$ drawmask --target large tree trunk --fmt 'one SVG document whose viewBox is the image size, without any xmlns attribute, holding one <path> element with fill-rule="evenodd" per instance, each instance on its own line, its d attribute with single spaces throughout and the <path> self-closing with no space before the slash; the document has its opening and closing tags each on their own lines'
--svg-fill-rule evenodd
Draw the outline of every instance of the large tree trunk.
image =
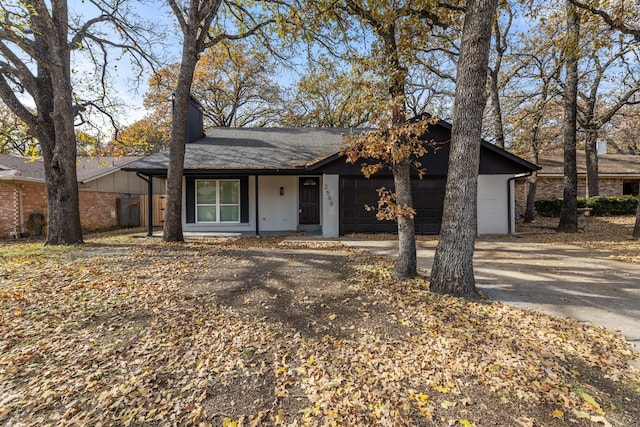
<svg viewBox="0 0 640 427">
<path fill-rule="evenodd" d="M 528 185 L 524 218 L 524 223 L 531 223 L 535 218 L 535 206 L 537 187 L 537 172 L 533 172 L 527 181 Z M 530 148 L 532 159 L 531 159 L 534 164 L 539 164 L 539 153 L 537 137 L 539 132 L 539 125 L 542 115 L 540 115 L 532 130 L 532 138 Z"/>
<path fill-rule="evenodd" d="M 498 84 L 499 73 L 498 70 L 491 70 L 490 75 L 490 85 L 489 85 L 493 115 L 495 138 L 495 145 L 501 148 L 505 149 L 505 138 L 500 99 Z"/>
<path fill-rule="evenodd" d="M 586 170 L 587 180 L 587 191 L 586 196 L 587 198 L 597 196 L 599 195 L 598 168 L 598 161 L 597 144 L 598 134 L 595 129 L 587 129 L 585 141 Z"/>
<path fill-rule="evenodd" d="M 564 183 L 563 200 L 560 219 L 557 231 L 574 233 L 578 231 L 577 210 L 577 169 L 576 162 L 577 116 L 578 57 L 579 25 L 580 17 L 575 7 L 570 0 L 566 0 L 567 18 L 567 45 L 565 51 L 566 84 L 565 97 L 565 111 L 563 127 L 564 145 Z"/>
<path fill-rule="evenodd" d="M 473 267 L 473 257 L 475 240 L 477 233 L 477 179 L 479 171 L 479 164 L 483 111 L 486 104 L 485 92 L 491 29 L 497 6 L 497 0 L 471 0 L 467 2 L 457 74 L 451 145 L 441 235 L 435 254 L 430 287 L 433 292 L 473 298 L 477 297 Z"/>
<path fill-rule="evenodd" d="M 176 89 L 174 93 L 173 110 L 173 119 L 171 131 L 171 139 L 169 147 L 169 164 L 167 182 L 167 193 L 163 239 L 167 242 L 180 242 L 184 241 L 182 226 L 182 183 L 184 170 L 185 147 L 187 128 L 187 123 L 190 95 L 190 90 L 198 57 L 194 48 L 196 43 L 195 36 L 185 34 L 185 38 L 181 64 Z"/>
<path fill-rule="evenodd" d="M 535 218 L 535 206 L 537 187 L 537 172 L 533 172 L 531 176 L 527 180 L 528 187 L 527 191 L 526 204 L 524 218 L 524 223 L 531 223 Z"/>
<path fill-rule="evenodd" d="M 76 158 L 77 151 L 74 124 L 74 109 L 72 95 L 70 65 L 70 51 L 67 40 L 68 34 L 68 13 L 66 1 L 53 1 L 51 11 L 55 34 L 48 34 L 50 64 L 48 68 L 53 96 L 52 110 L 50 115 L 53 125 L 55 136 L 54 141 L 45 141 L 46 149 L 43 145 L 48 207 L 48 221 L 47 244 L 75 244 L 83 241 L 80 221 Z"/>
<path fill-rule="evenodd" d="M 640 239 L 640 195 L 638 195 L 638 199 L 639 199 L 636 215 L 634 228 L 632 233 L 632 237 L 635 239 Z"/>
<path fill-rule="evenodd" d="M 394 275 L 401 279 L 405 279 L 415 277 L 417 273 L 417 261 L 415 231 L 414 219 L 411 216 L 401 215 L 397 217 L 399 251 L 399 255 L 394 268 Z M 405 205 L 412 206 L 412 200 L 410 176 L 410 166 L 409 159 L 394 166 L 393 171 L 395 190 L 398 205 L 401 206 Z"/>
<path fill-rule="evenodd" d="M 392 127 L 401 126 L 406 123 L 406 95 L 405 90 L 407 71 L 401 64 L 398 47 L 396 43 L 395 28 L 392 24 L 380 35 L 385 45 L 389 67 L 391 71 L 389 84 L 391 123 Z M 401 280 L 415 277 L 417 273 L 417 265 L 415 227 L 414 218 L 405 213 L 403 208 L 396 218 L 398 227 L 399 252 L 394 268 L 394 275 Z M 397 206 L 413 208 L 411 186 L 410 163 L 409 159 L 405 159 L 393 165 L 392 170 L 393 174 Z"/>
</svg>

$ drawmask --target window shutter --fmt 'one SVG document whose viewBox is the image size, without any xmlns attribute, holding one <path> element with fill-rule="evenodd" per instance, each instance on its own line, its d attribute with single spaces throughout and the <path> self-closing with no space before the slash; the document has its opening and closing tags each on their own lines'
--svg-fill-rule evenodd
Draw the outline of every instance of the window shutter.
<svg viewBox="0 0 640 427">
<path fill-rule="evenodd" d="M 186 180 L 186 190 L 185 188 L 186 196 L 186 222 L 190 224 L 195 223 L 195 179 L 187 177 Z"/>
<path fill-rule="evenodd" d="M 241 223 L 249 223 L 249 180 L 247 176 L 239 177 L 240 183 L 240 208 L 241 210 L 240 215 Z"/>
</svg>

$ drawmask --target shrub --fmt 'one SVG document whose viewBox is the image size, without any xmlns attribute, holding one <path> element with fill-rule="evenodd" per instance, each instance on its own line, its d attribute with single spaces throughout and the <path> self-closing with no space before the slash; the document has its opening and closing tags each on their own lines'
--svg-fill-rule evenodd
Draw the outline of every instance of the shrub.
<svg viewBox="0 0 640 427">
<path fill-rule="evenodd" d="M 535 209 L 540 216 L 547 217 L 559 217 L 560 215 L 562 203 L 562 199 L 556 198 L 557 199 L 537 200 L 535 203 Z M 577 202 L 578 208 L 588 207 L 584 198 L 578 198 Z"/>
<path fill-rule="evenodd" d="M 596 216 L 605 216 L 626 215 L 635 213 L 638 205 L 638 200 L 636 196 L 630 195 L 626 195 L 624 196 L 613 196 L 609 197 L 599 196 L 592 197 L 587 200 L 587 206 L 593 209 L 592 214 Z"/>
<path fill-rule="evenodd" d="M 560 214 L 562 199 L 555 198 L 557 199 L 537 200 L 534 205 L 536 211 L 540 216 L 547 217 L 558 217 Z"/>
<path fill-rule="evenodd" d="M 609 216 L 635 214 L 638 203 L 637 197 L 632 195 L 627 195 L 623 196 L 609 196 L 611 197 L 598 196 L 592 197 L 588 199 L 578 198 L 578 208 L 583 208 L 587 207 L 592 209 L 591 214 L 595 216 Z M 559 217 L 561 211 L 562 199 L 548 199 L 546 200 L 539 200 L 535 202 L 535 209 L 540 216 L 547 217 Z"/>
</svg>

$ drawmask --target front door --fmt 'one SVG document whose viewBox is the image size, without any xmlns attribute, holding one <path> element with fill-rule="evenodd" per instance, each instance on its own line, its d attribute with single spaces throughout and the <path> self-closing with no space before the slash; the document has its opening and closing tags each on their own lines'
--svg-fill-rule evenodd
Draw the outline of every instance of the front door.
<svg viewBox="0 0 640 427">
<path fill-rule="evenodd" d="M 319 177 L 301 177 L 299 180 L 299 225 L 319 225 L 320 223 L 319 183 Z"/>
</svg>

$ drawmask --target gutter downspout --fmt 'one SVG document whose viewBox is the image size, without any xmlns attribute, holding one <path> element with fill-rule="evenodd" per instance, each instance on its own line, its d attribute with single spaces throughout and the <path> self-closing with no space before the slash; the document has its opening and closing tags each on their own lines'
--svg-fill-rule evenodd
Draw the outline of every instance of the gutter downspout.
<svg viewBox="0 0 640 427">
<path fill-rule="evenodd" d="M 136 176 L 137 176 L 148 184 L 147 187 L 148 194 L 147 211 L 148 230 L 147 233 L 148 238 L 153 236 L 153 179 L 150 175 L 146 179 L 140 172 L 136 171 Z"/>
<path fill-rule="evenodd" d="M 512 224 L 513 214 L 512 216 L 514 206 L 512 204 L 511 183 L 515 180 L 521 178 L 526 178 L 532 175 L 533 171 L 521 174 L 515 175 L 508 179 L 507 182 L 508 206 L 508 234 L 511 235 L 515 234 L 515 230 L 512 230 Z"/>
</svg>

